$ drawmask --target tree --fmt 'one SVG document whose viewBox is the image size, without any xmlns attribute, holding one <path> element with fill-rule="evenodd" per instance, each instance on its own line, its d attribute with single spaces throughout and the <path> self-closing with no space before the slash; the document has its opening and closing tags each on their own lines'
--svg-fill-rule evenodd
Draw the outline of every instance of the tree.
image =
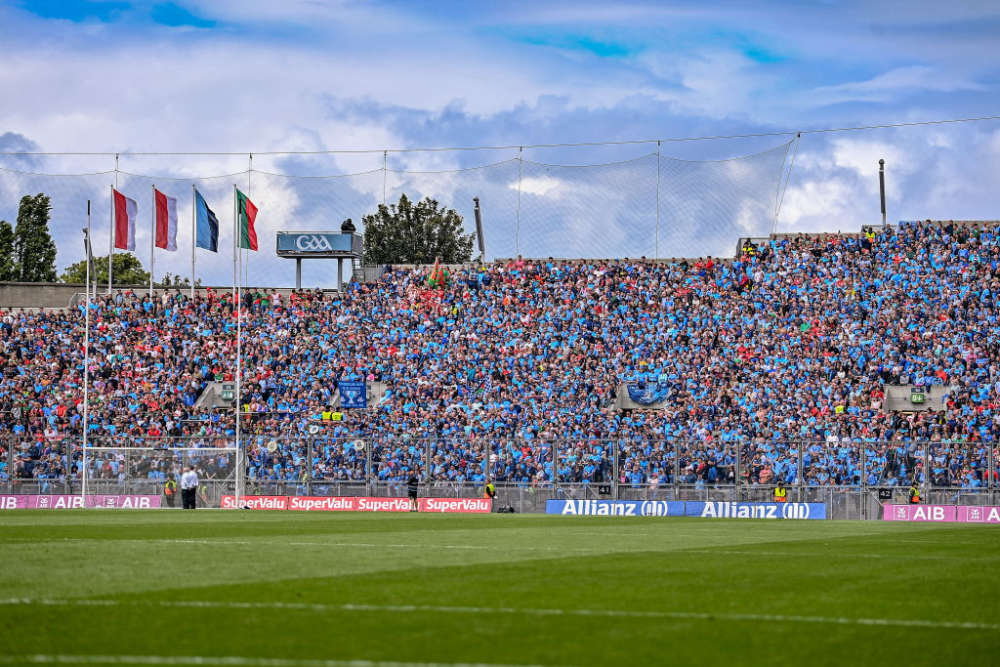
<svg viewBox="0 0 1000 667">
<path fill-rule="evenodd" d="M 365 227 L 364 246 L 365 262 L 371 264 L 389 264 L 404 263 L 431 264 L 438 258 L 444 263 L 466 263 L 472 258 L 473 234 L 463 234 L 463 217 L 454 210 L 441 208 L 436 200 L 426 198 L 414 205 L 403 193 L 398 203 L 389 206 L 379 205 L 377 212 L 364 216 L 363 221 Z"/>
<path fill-rule="evenodd" d="M 114 255 L 113 274 L 113 285 L 148 285 L 150 274 L 144 270 L 141 262 L 135 255 L 128 253 L 118 253 Z M 86 284 L 86 259 L 69 266 L 60 277 L 61 282 L 75 284 Z M 108 261 L 107 256 L 95 256 L 91 270 L 91 283 L 106 284 L 108 273 Z"/>
<path fill-rule="evenodd" d="M 14 251 L 14 234 L 13 229 L 9 222 L 0 219 L 0 281 L 16 281 L 15 267 L 16 265 Z"/>
<path fill-rule="evenodd" d="M 176 275 L 166 272 L 160 281 L 154 281 L 154 285 L 159 288 L 190 288 L 190 277 Z M 198 288 L 202 287 L 202 282 L 200 278 L 195 281 L 195 287 Z"/>
<path fill-rule="evenodd" d="M 49 233 L 48 228 L 51 210 L 50 198 L 42 192 L 34 196 L 26 195 L 21 199 L 14 234 L 13 251 L 15 263 L 14 269 L 16 280 L 23 282 L 52 282 L 56 280 L 56 247 Z"/>
</svg>

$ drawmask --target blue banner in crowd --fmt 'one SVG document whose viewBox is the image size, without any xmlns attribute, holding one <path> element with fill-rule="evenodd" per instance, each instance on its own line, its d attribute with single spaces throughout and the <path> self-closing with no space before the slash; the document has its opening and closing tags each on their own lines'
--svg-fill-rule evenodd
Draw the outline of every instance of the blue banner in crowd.
<svg viewBox="0 0 1000 667">
<path fill-rule="evenodd" d="M 361 381 L 338 381 L 338 387 L 341 399 L 340 408 L 345 409 L 363 409 L 367 408 L 367 395 L 365 382 Z"/>
<path fill-rule="evenodd" d="M 767 503 L 733 502 L 669 501 L 603 500 L 561 500 L 549 499 L 546 504 L 546 514 L 605 516 L 690 516 L 708 518 L 748 518 L 805 520 L 805 519 L 826 519 L 826 509 L 824 503 Z"/>
<path fill-rule="evenodd" d="M 627 387 L 630 399 L 637 404 L 646 406 L 650 405 L 654 405 L 667 399 L 670 389 L 669 385 L 656 382 L 628 382 Z"/>
</svg>

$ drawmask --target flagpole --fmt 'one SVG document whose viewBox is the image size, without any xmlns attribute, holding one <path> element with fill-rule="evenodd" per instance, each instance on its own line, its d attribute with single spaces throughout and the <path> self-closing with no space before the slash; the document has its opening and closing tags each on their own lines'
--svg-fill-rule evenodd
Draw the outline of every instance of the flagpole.
<svg viewBox="0 0 1000 667">
<path fill-rule="evenodd" d="M 193 300 L 195 294 L 195 263 L 197 240 L 197 234 L 196 189 L 194 183 L 192 183 L 192 235 L 191 258 L 191 276 L 190 295 Z"/>
<path fill-rule="evenodd" d="M 113 264 L 114 245 L 115 235 L 115 203 L 114 199 L 115 187 L 111 185 L 110 216 L 109 238 L 108 275 L 108 294 L 112 296 Z"/>
<path fill-rule="evenodd" d="M 83 415 L 83 421 L 81 485 L 81 493 L 83 497 L 83 505 L 86 506 L 87 483 L 87 458 L 89 415 L 89 397 L 88 393 L 89 377 L 89 330 L 90 292 L 91 220 L 91 203 L 88 199 L 87 206 L 87 229 L 86 288 L 84 360 Z M 72 468 L 72 454 L 70 454 L 70 468 Z"/>
<path fill-rule="evenodd" d="M 240 506 L 242 491 L 242 475 L 241 422 L 241 307 L 239 299 L 239 224 L 237 187 L 234 183 L 233 195 L 234 227 L 234 243 L 233 250 L 234 268 L 233 291 L 237 320 L 236 388 L 235 413 L 236 417 L 235 432 L 236 458 L 235 492 L 237 508 Z"/>
<path fill-rule="evenodd" d="M 156 237 L 156 189 L 154 183 L 152 187 L 151 225 L 150 254 L 150 269 L 149 292 L 150 299 L 153 295 L 154 281 L 155 252 L 154 249 Z"/>
</svg>

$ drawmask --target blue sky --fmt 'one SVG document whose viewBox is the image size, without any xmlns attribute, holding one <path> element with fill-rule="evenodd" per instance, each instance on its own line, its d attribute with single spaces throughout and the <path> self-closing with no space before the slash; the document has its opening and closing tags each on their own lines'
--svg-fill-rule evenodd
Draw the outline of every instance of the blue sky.
<svg viewBox="0 0 1000 667">
<path fill-rule="evenodd" d="M 1000 114 L 1000 4 L 992 2 L 939 3 L 805 2 L 466 2 L 205 0 L 76 2 L 69 0 L 0 0 L 0 151 L 32 146 L 44 151 L 252 151 L 366 149 L 425 146 L 523 145 L 732 134 Z M 799 145 L 778 223 L 783 230 L 848 229 L 877 218 L 876 160 L 888 160 L 890 218 L 999 218 L 1000 122 L 805 137 Z M 558 217 L 582 213 L 551 199 L 587 188 L 584 199 L 613 198 L 615 207 L 645 207 L 651 171 L 590 171 L 587 183 L 538 167 L 526 223 L 558 225 L 579 232 L 577 247 L 589 246 L 614 219 L 595 218 L 586 230 Z M 382 187 L 365 182 L 347 195 L 315 191 L 296 183 L 258 187 L 262 197 L 297 201 L 264 221 L 270 228 L 314 224 L 323 210 L 359 218 Z M 327 157 L 261 158 L 254 168 L 303 174 L 360 172 L 382 167 L 380 154 L 346 154 Z M 392 154 L 389 169 L 435 171 L 499 162 L 517 157 L 509 151 Z M 223 174 L 244 169 L 240 159 L 193 157 L 131 161 L 134 173 L 175 176 Z M 641 158 L 656 145 L 526 151 L 525 158 L 543 163 L 582 164 Z M 668 144 L 662 155 L 696 160 L 725 158 L 774 148 L 784 138 Z M 75 173 L 109 170 L 108 158 L 0 158 L 0 166 Z M 453 179 L 426 187 L 443 199 L 467 195 L 471 185 Z M 60 249 L 60 265 L 75 259 L 76 237 Z M 496 217 L 510 216 L 514 202 L 492 201 Z M 9 183 L 0 195 L 11 200 L 25 183 Z M 499 167 L 497 198 L 509 191 L 500 182 L 509 176 Z M 80 187 L 59 182 L 69 200 Z M 633 246 L 607 243 L 608 255 Z M 0 216 L 11 218 L 9 202 L 0 202 Z M 718 225 L 720 239 L 739 230 Z"/>
</svg>

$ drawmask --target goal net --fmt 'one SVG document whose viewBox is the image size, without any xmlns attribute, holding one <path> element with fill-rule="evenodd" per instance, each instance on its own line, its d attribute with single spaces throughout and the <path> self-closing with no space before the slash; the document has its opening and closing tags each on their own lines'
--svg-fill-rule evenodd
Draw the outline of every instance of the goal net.
<svg viewBox="0 0 1000 667">
<path fill-rule="evenodd" d="M 94 497 L 145 496 L 159 499 L 152 503 L 169 507 L 171 501 L 180 508 L 180 478 L 186 468 L 191 467 L 199 476 L 198 506 L 219 507 L 221 497 L 235 492 L 237 450 L 230 447 L 218 448 L 89 447 L 79 452 L 77 464 L 82 470 L 82 490 L 85 495 Z M 177 483 L 176 494 L 165 494 L 167 482 L 172 479 Z"/>
</svg>

